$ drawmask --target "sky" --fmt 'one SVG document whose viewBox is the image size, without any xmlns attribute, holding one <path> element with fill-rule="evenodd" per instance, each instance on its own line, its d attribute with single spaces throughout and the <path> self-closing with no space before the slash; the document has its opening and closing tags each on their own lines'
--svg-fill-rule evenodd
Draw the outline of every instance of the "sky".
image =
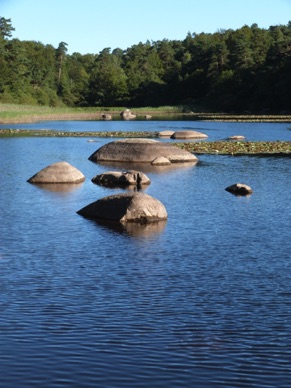
<svg viewBox="0 0 291 388">
<path fill-rule="evenodd" d="M 261 28 L 268 28 L 273 25 L 287 25 L 291 18 L 291 0 L 77 0 L 0 0 L 0 17 L 10 19 L 15 30 L 12 37 L 22 40 L 31 40 L 53 45 L 56 49 L 61 41 L 67 43 L 68 53 L 78 52 L 82 54 L 92 53 L 97 54 L 105 48 L 118 48 L 125 50 L 135 44 L 163 40 L 183 40 L 189 33 L 213 33 L 222 29 L 237 29 L 245 25 L 251 25 L 255 23 Z"/>
</svg>

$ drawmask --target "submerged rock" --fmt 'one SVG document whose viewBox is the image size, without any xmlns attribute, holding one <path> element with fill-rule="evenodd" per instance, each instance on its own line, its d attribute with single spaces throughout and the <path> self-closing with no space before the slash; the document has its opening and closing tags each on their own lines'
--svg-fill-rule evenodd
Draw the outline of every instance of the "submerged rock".
<svg viewBox="0 0 291 388">
<path fill-rule="evenodd" d="M 84 181 L 85 177 L 82 172 L 73 166 L 68 163 L 64 161 L 60 161 L 50 165 L 41 170 L 30 178 L 28 180 L 29 183 L 39 183 L 43 184 L 48 183 L 66 183 L 64 184 L 73 183 L 80 183 Z"/>
<path fill-rule="evenodd" d="M 124 186 L 136 185 L 137 186 L 148 185 L 151 183 L 150 179 L 143 173 L 139 171 L 133 170 L 129 170 L 127 171 L 121 171 L 123 172 L 115 171 L 111 171 L 100 174 L 92 178 L 92 182 L 104 186 L 112 187 L 119 186 L 117 187 Z"/>
<path fill-rule="evenodd" d="M 164 205 L 158 200 L 144 193 L 138 192 L 133 192 L 131 193 L 125 193 L 108 196 L 98 200 L 88 205 L 77 212 L 78 214 L 91 219 L 113 221 L 117 221 L 123 223 L 132 222 L 141 223 L 156 222 L 160 220 L 166 220 L 168 216 Z"/>
<path fill-rule="evenodd" d="M 89 160 L 97 162 L 126 162 L 151 163 L 158 157 L 165 157 L 172 163 L 198 162 L 198 158 L 191 153 L 187 151 L 174 146 L 168 143 L 165 143 L 151 139 L 126 139 L 110 142 L 104 145 L 92 154 L 89 158 Z"/>
<path fill-rule="evenodd" d="M 245 136 L 239 135 L 233 135 L 235 136 L 231 136 L 230 135 L 229 140 L 244 140 L 245 138 Z"/>
<path fill-rule="evenodd" d="M 235 195 L 239 195 L 240 196 L 252 194 L 253 191 L 250 186 L 249 186 L 245 184 L 237 183 L 227 187 L 225 190 Z"/>
</svg>

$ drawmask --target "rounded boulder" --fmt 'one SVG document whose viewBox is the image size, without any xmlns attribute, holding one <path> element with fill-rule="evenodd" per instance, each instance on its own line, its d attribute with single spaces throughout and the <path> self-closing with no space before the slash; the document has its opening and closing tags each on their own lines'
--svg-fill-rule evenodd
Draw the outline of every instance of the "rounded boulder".
<svg viewBox="0 0 291 388">
<path fill-rule="evenodd" d="M 170 137 L 173 139 L 201 139 L 206 138 L 209 136 L 203 133 L 192 130 L 185 130 L 183 131 L 177 131 Z"/>
<path fill-rule="evenodd" d="M 110 142 L 104 145 L 92 154 L 89 158 L 89 160 L 97 162 L 126 162 L 147 163 L 151 163 L 158 157 L 165 157 L 172 163 L 198 162 L 198 158 L 191 153 L 185 150 L 183 150 L 168 143 L 165 143 L 151 139 L 124 139 L 121 140 Z"/>
<path fill-rule="evenodd" d="M 147 194 L 139 192 L 133 192 L 131 193 L 124 193 L 108 196 L 100 199 L 86 206 L 77 212 L 78 214 L 87 218 L 106 221 L 117 221 L 123 223 L 131 222 L 140 223 L 156 222 L 162 220 L 166 220 L 168 216 L 165 206 L 158 200 Z"/>
<path fill-rule="evenodd" d="M 68 163 L 64 161 L 60 161 L 50 165 L 41 170 L 30 178 L 28 180 L 29 183 L 38 183 L 42 184 L 47 183 L 66 183 L 64 184 L 73 183 L 80 183 L 85 181 L 85 177 L 82 172 L 73 166 Z"/>
</svg>

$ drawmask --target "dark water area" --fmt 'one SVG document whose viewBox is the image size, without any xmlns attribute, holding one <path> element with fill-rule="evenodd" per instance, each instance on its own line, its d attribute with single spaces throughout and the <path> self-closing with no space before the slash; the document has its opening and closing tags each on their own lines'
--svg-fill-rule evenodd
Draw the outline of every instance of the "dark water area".
<svg viewBox="0 0 291 388">
<path fill-rule="evenodd" d="M 198 165 L 146 172 L 152 182 L 144 191 L 164 203 L 168 213 L 167 222 L 150 226 L 116 228 L 87 220 L 76 213 L 82 207 L 104 196 L 123 191 L 97 186 L 90 181 L 92 177 L 111 168 L 90 162 L 88 158 L 96 149 L 112 139 L 99 139 L 89 143 L 86 138 L 30 138 L 0 138 L 0 164 L 2 181 L 0 191 L 1 212 L 0 235 L 0 387 L 7 387 L 237 387 L 291 387 L 291 245 L 290 234 L 291 206 L 290 197 L 291 185 L 290 158 L 207 155 L 200 155 Z M 47 165 L 64 159 L 86 174 L 85 182 L 78 185 L 37 186 L 27 183 L 27 179 Z M 285 124 L 261 124 L 249 127 L 233 123 L 201 123 L 220 139 L 235 134 L 290 141 L 290 131 Z M 247 197 L 235 197 L 224 189 L 237 181 L 252 186 L 253 194 Z M 85 130 L 82 124 L 73 123 L 74 131 Z M 143 123 L 151 128 L 154 123 Z"/>
</svg>

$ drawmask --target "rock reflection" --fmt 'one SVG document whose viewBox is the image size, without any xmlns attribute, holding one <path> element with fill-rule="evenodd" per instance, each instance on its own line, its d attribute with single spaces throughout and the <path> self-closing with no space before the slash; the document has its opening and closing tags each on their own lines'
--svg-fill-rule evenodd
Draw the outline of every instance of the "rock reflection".
<svg viewBox="0 0 291 388">
<path fill-rule="evenodd" d="M 112 167 L 118 169 L 122 169 L 137 170 L 141 171 L 145 173 L 153 172 L 158 173 L 162 173 L 179 169 L 187 169 L 197 165 L 198 162 L 172 163 L 169 165 L 153 165 L 150 163 L 125 162 L 110 162 L 98 161 L 98 164 L 109 167 Z"/>
<path fill-rule="evenodd" d="M 38 183 L 33 185 L 37 187 L 43 189 L 50 192 L 69 193 L 74 191 L 78 189 L 82 186 L 83 182 L 77 184 L 67 183 L 69 184 L 63 183 Z"/>
<path fill-rule="evenodd" d="M 149 238 L 153 236 L 158 235 L 164 231 L 167 221 L 163 220 L 144 224 L 132 222 L 124 223 L 100 220 L 89 220 L 97 225 L 118 233 L 121 234 L 126 234 L 132 237 L 139 238 Z"/>
</svg>

